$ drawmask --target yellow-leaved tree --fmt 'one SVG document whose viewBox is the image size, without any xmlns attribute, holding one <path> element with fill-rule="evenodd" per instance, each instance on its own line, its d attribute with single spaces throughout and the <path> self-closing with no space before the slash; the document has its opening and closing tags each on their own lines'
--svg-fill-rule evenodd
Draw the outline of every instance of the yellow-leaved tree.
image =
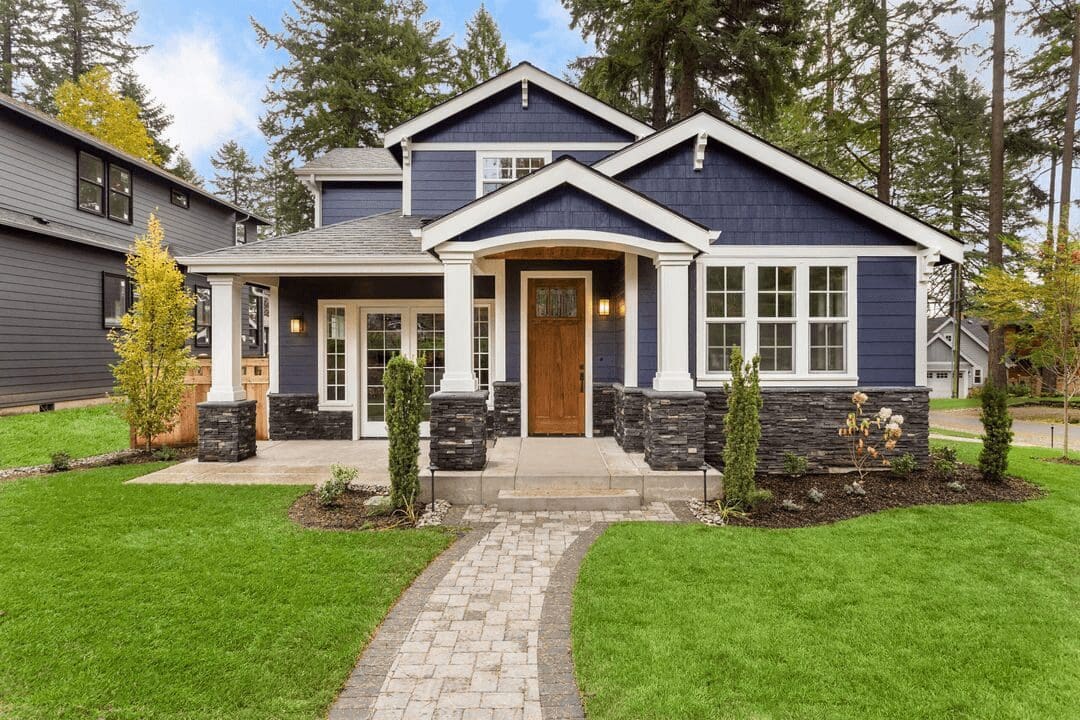
<svg viewBox="0 0 1080 720">
<path fill-rule="evenodd" d="M 58 109 L 57 118 L 128 153 L 160 165 L 161 160 L 156 151 L 152 138 L 139 118 L 139 108 L 136 102 L 113 91 L 109 71 L 104 66 L 97 66 L 80 76 L 77 82 L 67 81 L 56 89 L 54 98 Z"/>
<path fill-rule="evenodd" d="M 130 311 L 122 317 L 120 329 L 110 332 L 109 338 L 119 359 L 111 368 L 116 381 L 116 391 L 125 401 L 120 412 L 137 436 L 145 441 L 148 451 L 153 437 L 169 430 L 176 424 L 184 390 L 184 375 L 194 364 L 187 342 L 193 335 L 192 314 L 195 303 L 195 296 L 184 288 L 184 276 L 164 245 L 164 230 L 155 215 L 150 214 L 146 234 L 136 238 L 126 260 L 127 270 L 136 295 Z"/>
</svg>

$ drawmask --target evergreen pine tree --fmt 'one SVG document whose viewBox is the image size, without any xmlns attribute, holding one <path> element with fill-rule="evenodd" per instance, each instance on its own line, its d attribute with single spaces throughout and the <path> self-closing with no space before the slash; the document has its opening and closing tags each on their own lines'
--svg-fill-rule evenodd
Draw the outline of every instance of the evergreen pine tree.
<svg viewBox="0 0 1080 720">
<path fill-rule="evenodd" d="M 272 236 L 294 233 L 312 227 L 314 215 L 314 205 L 311 195 L 298 179 L 293 171 L 293 165 L 286 154 L 273 146 L 268 152 L 264 160 L 262 173 L 265 204 L 261 212 L 272 220 L 273 224 L 266 231 Z"/>
<path fill-rule="evenodd" d="M 212 190 L 221 197 L 241 207 L 255 212 L 260 202 L 260 188 L 261 180 L 259 170 L 247 151 L 234 140 L 229 140 L 211 157 L 210 162 L 216 172 L 210 182 Z"/>
<path fill-rule="evenodd" d="M 0 92 L 21 98 L 32 98 L 32 89 L 41 82 L 43 64 L 49 44 L 47 34 L 51 17 L 56 11 L 47 0 L 0 0 Z"/>
<path fill-rule="evenodd" d="M 204 178 L 201 177 L 185 153 L 178 151 L 174 156 L 174 162 L 172 166 L 168 168 L 169 172 L 186 181 L 196 186 L 203 187 L 205 182 Z"/>
<path fill-rule="evenodd" d="M 453 86 L 456 92 L 462 92 L 506 70 L 510 67 L 506 46 L 494 18 L 482 3 L 473 17 L 466 25 L 465 45 L 457 51 L 458 74 L 453 81 Z"/>
<path fill-rule="evenodd" d="M 166 132 L 173 122 L 173 116 L 168 112 L 163 104 L 152 97 L 149 88 L 144 84 L 133 74 L 128 74 L 121 79 L 119 87 L 120 94 L 133 100 L 139 106 L 139 118 L 148 131 L 154 144 L 155 150 L 163 165 L 167 165 L 177 150 L 176 146 L 167 141 Z"/>
</svg>

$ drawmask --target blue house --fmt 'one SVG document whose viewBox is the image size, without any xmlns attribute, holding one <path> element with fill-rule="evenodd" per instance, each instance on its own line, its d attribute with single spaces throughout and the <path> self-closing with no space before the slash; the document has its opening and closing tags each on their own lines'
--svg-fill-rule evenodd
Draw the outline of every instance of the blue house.
<svg viewBox="0 0 1080 720">
<path fill-rule="evenodd" d="M 239 460 L 254 452 L 252 408 L 239 383 L 239 290 L 246 281 L 272 288 L 270 432 L 273 438 L 361 439 L 386 435 L 383 369 L 395 353 L 420 359 L 430 395 L 426 425 L 432 463 L 443 469 L 482 469 L 491 438 L 541 435 L 614 436 L 626 452 L 640 454 L 656 470 L 694 470 L 721 460 L 726 379 L 733 348 L 759 358 L 764 396 L 761 464 L 777 470 L 787 450 L 808 456 L 813 466 L 846 464 L 836 434 L 858 389 L 907 418 L 901 449 L 926 456 L 928 403 L 926 364 L 927 280 L 934 265 L 964 260 L 961 242 L 717 117 L 701 111 L 664 129 L 653 129 L 525 62 L 385 133 L 384 148 L 338 148 L 296 170 L 316 198 L 315 229 L 179 259 L 192 271 L 207 276 L 213 289 L 213 386 L 200 412 L 203 460 Z"/>
</svg>

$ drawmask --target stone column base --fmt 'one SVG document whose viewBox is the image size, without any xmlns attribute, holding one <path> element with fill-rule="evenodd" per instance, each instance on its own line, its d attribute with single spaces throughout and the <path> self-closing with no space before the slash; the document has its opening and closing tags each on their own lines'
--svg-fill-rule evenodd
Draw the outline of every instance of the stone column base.
<svg viewBox="0 0 1080 720">
<path fill-rule="evenodd" d="M 613 388 L 615 393 L 615 413 L 614 434 L 617 442 L 627 453 L 639 453 L 644 452 L 645 446 L 644 442 L 645 432 L 644 420 L 645 410 L 645 402 L 642 388 L 626 387 L 621 384 L 614 384 Z"/>
<path fill-rule="evenodd" d="M 230 402 L 206 402 L 198 405 L 198 460 L 202 462 L 237 462 L 256 455 L 256 401 L 252 400 Z"/>
<path fill-rule="evenodd" d="M 657 470 L 699 470 L 705 462 L 705 394 L 700 392 L 663 392 L 647 389 L 643 393 L 645 404 L 645 459 L 650 468 Z"/>
<path fill-rule="evenodd" d="M 313 394 L 270 393 L 267 397 L 268 405 L 270 438 L 274 440 L 352 440 L 353 418 L 351 410 L 333 411 L 320 411 L 318 407 L 318 396 Z"/>
<path fill-rule="evenodd" d="M 487 414 L 486 391 L 473 392 L 437 392 L 431 396 L 430 441 L 429 457 L 432 464 L 440 470 L 481 470 L 486 464 L 486 418 Z"/>
<path fill-rule="evenodd" d="M 593 395 L 592 421 L 594 437 L 610 437 L 615 435 L 616 395 L 615 385 L 611 383 L 601 383 L 597 382 L 592 385 Z"/>
<path fill-rule="evenodd" d="M 492 383 L 494 398 L 494 414 L 493 433 L 495 437 L 519 437 L 521 433 L 521 386 L 520 382 L 504 381 L 497 381 Z"/>
</svg>

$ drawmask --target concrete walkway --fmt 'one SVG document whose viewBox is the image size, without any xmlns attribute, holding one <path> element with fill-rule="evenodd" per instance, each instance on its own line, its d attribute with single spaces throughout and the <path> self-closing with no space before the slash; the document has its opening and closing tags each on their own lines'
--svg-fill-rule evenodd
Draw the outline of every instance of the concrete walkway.
<svg viewBox="0 0 1080 720">
<path fill-rule="evenodd" d="M 330 720 L 395 720 L 437 718 L 447 720 L 527 720 L 584 718 L 573 673 L 569 636 L 570 594 L 584 553 L 606 523 L 621 520 L 676 521 L 674 513 L 664 503 L 653 503 L 643 511 L 507 513 L 484 507 L 469 507 L 461 521 L 477 528 L 431 565 L 404 595 L 372 640 L 330 711 Z"/>
</svg>

